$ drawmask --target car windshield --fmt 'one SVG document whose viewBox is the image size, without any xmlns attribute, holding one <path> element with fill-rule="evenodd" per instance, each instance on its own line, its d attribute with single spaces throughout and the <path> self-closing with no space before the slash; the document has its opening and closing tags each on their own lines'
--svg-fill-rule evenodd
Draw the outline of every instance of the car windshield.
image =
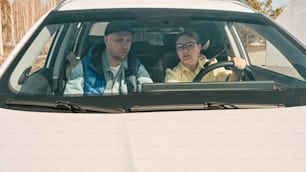
<svg viewBox="0 0 306 172">
<path fill-rule="evenodd" d="M 87 12 L 71 11 L 51 14 L 38 28 L 29 40 L 18 54 L 18 59 L 8 76 L 9 80 L 8 87 L 11 93 L 4 96 L 7 100 L 14 98 L 25 100 L 30 97 L 35 101 L 47 101 L 55 102 L 64 100 L 84 105 L 100 106 L 112 108 L 127 109 L 132 112 L 131 107 L 144 106 L 175 105 L 195 105 L 219 102 L 218 106 L 225 103 L 235 104 L 272 104 L 278 106 L 297 106 L 303 104 L 300 99 L 306 87 L 306 50 L 298 41 L 287 32 L 264 16 L 255 13 L 242 15 L 238 12 L 219 12 L 207 10 L 160 9 L 158 14 L 153 9 L 113 10 Z M 121 87 L 124 81 L 108 85 L 109 79 L 106 75 L 95 81 L 96 86 L 102 83 L 99 87 L 107 91 L 100 92 L 92 89 L 93 86 L 87 83 L 86 77 L 92 77 L 92 67 L 84 67 L 88 56 L 94 57 L 95 51 L 103 60 L 103 52 L 110 45 L 105 45 L 109 39 L 106 29 L 107 25 L 113 22 L 127 22 L 132 32 L 130 51 L 128 57 L 133 56 L 138 60 L 134 63 L 128 61 L 124 72 L 133 71 L 137 73 L 145 69 L 152 82 L 144 82 L 145 80 L 136 79 L 136 85 L 131 89 L 138 90 L 130 92 L 130 84 L 116 92 L 114 89 Z M 209 61 L 215 61 L 219 66 L 210 65 L 213 69 L 204 72 L 199 81 L 167 82 L 166 75 L 170 70 L 174 71 L 180 69 L 182 63 L 178 55 L 179 51 L 185 52 L 201 44 L 200 53 Z M 233 64 L 228 62 L 228 57 L 239 57 L 246 62 L 246 67 L 237 81 L 222 80 L 217 78 L 207 82 L 199 82 L 204 78 L 220 68 L 230 72 L 234 71 Z M 199 42 L 192 43 L 177 44 L 177 35 L 187 30 L 194 30 L 199 36 Z M 113 76 L 112 80 L 116 80 L 116 76 L 120 77 L 120 71 L 124 66 L 123 62 L 119 68 L 109 68 Z M 79 87 L 75 83 L 81 83 L 81 92 L 74 91 Z M 83 73 L 82 77 L 74 77 L 77 73 Z M 70 109 L 75 106 L 68 104 Z M 93 48 L 98 46 L 100 50 Z M 93 71 L 99 71 L 96 67 Z M 102 72 L 108 70 L 104 68 Z"/>
</svg>

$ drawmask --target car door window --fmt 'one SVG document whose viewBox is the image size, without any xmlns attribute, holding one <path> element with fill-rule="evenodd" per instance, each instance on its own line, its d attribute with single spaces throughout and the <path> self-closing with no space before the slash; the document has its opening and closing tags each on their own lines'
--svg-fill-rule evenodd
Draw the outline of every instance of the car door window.
<svg viewBox="0 0 306 172">
<path fill-rule="evenodd" d="M 250 64 L 254 65 L 255 66 L 263 68 L 279 73 L 285 74 L 295 78 L 302 79 L 300 75 L 293 66 L 288 60 L 282 52 L 272 43 L 266 38 L 268 37 L 263 36 L 251 27 L 249 27 L 253 25 L 247 25 L 239 23 L 236 25 L 242 42 L 246 50 L 246 52 L 249 58 Z"/>
<path fill-rule="evenodd" d="M 61 25 L 50 25 L 45 27 L 38 33 L 36 37 L 29 46 L 27 50 L 23 54 L 20 61 L 12 74 L 11 78 L 16 78 L 10 80 L 11 88 L 19 92 L 28 93 L 32 94 L 35 89 L 35 92 L 50 92 L 50 82 L 51 74 L 49 64 L 52 62 L 47 58 L 52 56 L 56 52 L 52 48 L 57 40 L 55 37 L 56 33 L 61 31 Z"/>
</svg>

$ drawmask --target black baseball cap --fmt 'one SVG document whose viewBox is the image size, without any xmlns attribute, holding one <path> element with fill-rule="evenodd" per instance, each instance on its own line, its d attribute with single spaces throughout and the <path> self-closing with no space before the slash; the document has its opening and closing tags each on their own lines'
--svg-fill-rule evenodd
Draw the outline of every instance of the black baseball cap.
<svg viewBox="0 0 306 172">
<path fill-rule="evenodd" d="M 121 32 L 128 32 L 133 33 L 132 29 L 131 24 L 130 22 L 117 21 L 113 21 L 109 23 L 108 24 L 106 27 L 104 35 L 106 36 L 112 33 Z"/>
</svg>

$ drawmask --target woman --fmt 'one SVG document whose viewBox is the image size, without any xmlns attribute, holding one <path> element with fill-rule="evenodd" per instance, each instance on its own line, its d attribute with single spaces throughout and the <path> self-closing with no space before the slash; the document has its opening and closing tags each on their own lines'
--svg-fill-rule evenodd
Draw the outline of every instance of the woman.
<svg viewBox="0 0 306 172">
<path fill-rule="evenodd" d="M 166 69 L 165 82 L 192 82 L 196 76 L 204 66 L 207 62 L 210 65 L 218 62 L 216 59 L 208 59 L 203 55 L 201 53 L 201 49 L 202 45 L 201 45 L 199 36 L 196 32 L 189 30 L 185 30 L 185 31 L 176 36 L 176 51 L 180 61 L 177 66 L 172 69 Z M 228 57 L 228 60 L 234 62 L 235 69 L 231 70 L 225 70 L 225 68 L 218 68 L 210 72 L 202 78 L 201 82 L 210 81 L 235 81 L 239 80 L 241 74 L 241 70 L 242 70 L 246 67 L 246 63 L 243 59 L 236 57 Z"/>
</svg>

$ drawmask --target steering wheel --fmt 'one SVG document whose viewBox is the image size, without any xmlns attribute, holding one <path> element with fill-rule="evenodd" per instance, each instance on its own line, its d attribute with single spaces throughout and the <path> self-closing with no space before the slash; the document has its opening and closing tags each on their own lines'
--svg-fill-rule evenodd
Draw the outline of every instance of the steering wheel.
<svg viewBox="0 0 306 172">
<path fill-rule="evenodd" d="M 221 67 L 234 67 L 234 66 L 233 62 L 229 61 L 221 61 L 223 62 L 219 62 L 215 64 L 210 65 L 201 70 L 194 79 L 193 82 L 200 82 L 203 77 L 208 73 L 213 70 Z M 246 67 L 242 72 L 241 76 L 243 76 L 243 75 L 247 77 L 249 81 L 250 80 L 255 80 L 255 76 L 254 74 L 248 66 L 246 66 Z M 241 81 L 241 78 L 240 79 Z"/>
</svg>

